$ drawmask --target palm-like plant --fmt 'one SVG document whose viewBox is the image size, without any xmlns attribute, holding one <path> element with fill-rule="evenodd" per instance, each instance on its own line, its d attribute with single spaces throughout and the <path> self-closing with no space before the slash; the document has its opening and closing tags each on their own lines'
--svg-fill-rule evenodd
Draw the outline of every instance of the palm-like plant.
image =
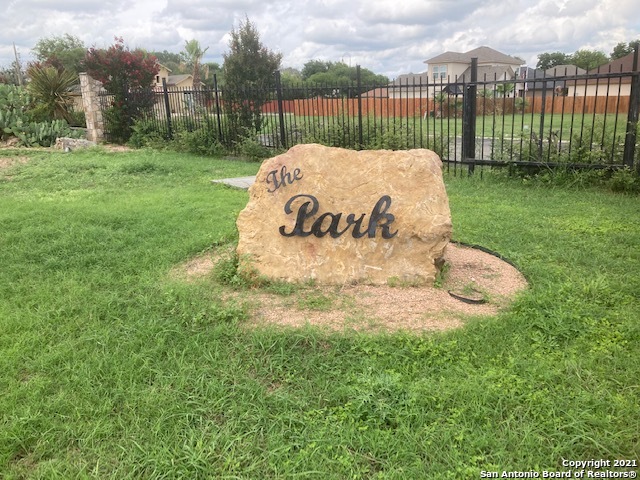
<svg viewBox="0 0 640 480">
<path fill-rule="evenodd" d="M 511 82 L 507 82 L 509 83 L 502 83 L 496 86 L 495 89 L 499 96 L 503 98 L 507 97 L 508 96 L 513 92 L 515 88 L 515 84 Z"/>
<path fill-rule="evenodd" d="M 198 41 L 194 39 L 185 42 L 184 50 L 181 54 L 187 66 L 191 67 L 193 80 L 194 88 L 199 88 L 201 83 L 201 75 L 200 70 L 202 58 L 208 49 L 208 47 L 203 50 Z"/>
<path fill-rule="evenodd" d="M 77 76 L 72 72 L 64 70 L 59 70 L 54 67 L 36 64 L 29 67 L 27 74 L 30 79 L 27 89 L 36 103 L 36 110 L 39 114 L 48 119 L 63 119 L 70 122 L 69 108 L 72 103 L 71 90 L 77 82 Z"/>
</svg>

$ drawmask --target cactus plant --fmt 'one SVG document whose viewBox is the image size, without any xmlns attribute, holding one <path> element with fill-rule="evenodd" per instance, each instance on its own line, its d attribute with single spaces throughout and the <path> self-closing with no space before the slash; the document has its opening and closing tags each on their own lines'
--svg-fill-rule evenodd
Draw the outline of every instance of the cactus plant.
<svg viewBox="0 0 640 480">
<path fill-rule="evenodd" d="M 0 84 L 0 140 L 5 140 L 12 136 L 19 139 L 21 144 L 25 146 L 43 146 L 47 147 L 53 145 L 58 137 L 67 137 L 78 138 L 83 137 L 82 133 L 71 129 L 65 120 L 56 120 L 44 122 L 32 122 L 28 113 L 30 98 L 25 90 L 17 86 Z"/>
</svg>

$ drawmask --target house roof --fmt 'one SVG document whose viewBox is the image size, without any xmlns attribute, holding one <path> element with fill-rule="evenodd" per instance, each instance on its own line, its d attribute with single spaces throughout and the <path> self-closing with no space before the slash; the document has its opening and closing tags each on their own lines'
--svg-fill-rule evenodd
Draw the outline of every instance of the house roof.
<svg viewBox="0 0 640 480">
<path fill-rule="evenodd" d="M 516 73 L 518 85 L 526 90 L 531 90 L 552 89 L 558 86 L 564 86 L 564 82 L 560 82 L 552 79 L 553 77 L 549 76 L 546 72 L 540 69 L 535 69 L 528 67 L 520 67 Z"/>
<path fill-rule="evenodd" d="M 376 98 L 388 98 L 389 96 L 389 87 L 382 87 L 380 88 L 376 88 L 368 91 L 362 94 L 361 97 Z"/>
<path fill-rule="evenodd" d="M 445 86 L 441 91 L 450 95 L 463 95 L 464 91 L 464 87 L 460 84 L 450 83 Z"/>
<path fill-rule="evenodd" d="M 439 55 L 430 59 L 424 61 L 424 63 L 429 64 L 452 63 L 470 63 L 470 57 L 468 57 L 463 53 L 447 51 Z"/>
<path fill-rule="evenodd" d="M 631 73 L 633 70 L 634 52 L 631 52 L 630 54 L 593 69 L 586 72 L 588 74 L 604 74 L 609 73 L 613 74 L 618 73 Z M 622 76 L 621 78 L 608 80 L 606 84 L 624 84 L 631 83 L 631 76 Z M 586 84 L 597 84 L 606 81 L 601 78 L 590 78 L 584 82 Z M 576 80 L 568 80 L 566 85 L 576 85 Z M 637 70 L 640 71 L 640 61 Z M 579 83 L 583 83 L 581 79 Z"/>
<path fill-rule="evenodd" d="M 422 72 L 424 73 L 414 74 L 412 73 L 399 75 L 390 85 L 396 86 L 401 85 L 403 86 L 415 84 L 417 85 L 421 84 L 428 83 L 428 72 Z"/>
<path fill-rule="evenodd" d="M 632 52 L 627 55 L 618 59 L 614 60 L 595 69 L 589 70 L 588 73 L 607 73 L 632 72 L 633 68 L 634 52 Z M 639 64 L 636 71 L 640 71 L 640 64 Z"/>
<path fill-rule="evenodd" d="M 169 72 L 173 71 L 172 70 L 166 66 L 162 64 L 159 62 L 156 63 L 160 66 L 160 67 L 165 69 Z"/>
<path fill-rule="evenodd" d="M 167 84 L 170 85 L 176 85 L 182 82 L 187 79 L 192 77 L 192 75 L 188 74 L 181 74 L 179 75 L 169 75 L 167 78 Z"/>
<path fill-rule="evenodd" d="M 513 65 L 521 65 L 525 62 L 518 58 L 507 55 L 489 47 L 482 46 L 463 53 L 449 51 L 427 60 L 423 63 L 431 64 L 456 63 L 470 64 L 472 58 L 478 57 L 478 64 L 490 64 L 495 63 Z"/>
<path fill-rule="evenodd" d="M 583 69 L 574 65 L 558 65 L 545 70 L 544 72 L 547 77 L 553 77 L 573 75 L 578 75 L 585 74 L 586 70 Z"/>
<path fill-rule="evenodd" d="M 167 78 L 167 84 L 169 85 L 176 86 L 185 81 L 186 80 L 191 79 L 194 77 L 190 74 L 181 74 L 179 75 L 169 75 Z M 200 86 L 202 86 L 205 84 L 202 82 L 200 82 Z"/>
</svg>

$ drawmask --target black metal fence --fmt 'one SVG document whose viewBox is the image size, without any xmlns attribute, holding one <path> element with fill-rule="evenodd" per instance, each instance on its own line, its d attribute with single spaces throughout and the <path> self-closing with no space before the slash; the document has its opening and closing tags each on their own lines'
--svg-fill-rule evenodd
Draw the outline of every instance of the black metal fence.
<svg viewBox="0 0 640 480">
<path fill-rule="evenodd" d="M 205 141 L 212 141 L 232 151 L 249 142 L 263 147 L 287 148 L 295 144 L 313 142 L 354 149 L 395 149 L 428 148 L 437 152 L 450 167 L 502 166 L 515 165 L 533 167 L 567 165 L 577 168 L 639 168 L 638 115 L 640 100 L 640 76 L 636 49 L 632 69 L 584 74 L 557 72 L 553 75 L 526 70 L 518 76 L 478 75 L 477 62 L 473 62 L 469 75 L 452 78 L 425 79 L 419 76 L 387 85 L 362 85 L 359 73 L 350 85 L 283 85 L 278 72 L 272 84 L 260 89 L 238 87 L 186 89 L 162 87 L 149 92 L 128 92 L 131 103 L 148 105 L 137 110 L 136 131 L 155 131 L 168 140 L 178 135 L 197 134 Z M 108 141 L 111 133 L 107 123 L 106 134 Z M 107 98 L 103 108 L 108 109 L 110 104 Z"/>
</svg>

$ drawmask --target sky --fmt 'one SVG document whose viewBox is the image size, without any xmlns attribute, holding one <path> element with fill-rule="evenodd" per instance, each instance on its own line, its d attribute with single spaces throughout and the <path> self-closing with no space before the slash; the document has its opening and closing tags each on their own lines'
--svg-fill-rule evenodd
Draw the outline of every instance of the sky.
<svg viewBox="0 0 640 480">
<path fill-rule="evenodd" d="M 39 39 L 70 34 L 80 38 L 87 47 L 108 48 L 116 36 L 123 37 L 128 47 L 159 51 L 181 52 L 187 40 L 195 39 L 208 49 L 203 61 L 223 63 L 222 54 L 228 51 L 229 32 L 247 17 L 254 23 L 265 46 L 283 54 L 282 67 L 302 68 L 308 60 L 338 61 L 363 67 L 393 79 L 403 73 L 422 73 L 428 68 L 424 61 L 446 51 L 465 52 L 480 46 L 488 46 L 506 54 L 520 57 L 533 68 L 540 53 L 561 51 L 570 54 L 579 49 L 600 50 L 609 55 L 616 44 L 640 38 L 640 9 L 636 0 L 481 0 L 133 0 L 2 0 L 0 8 L 0 67 L 9 67 L 14 58 L 14 44 L 23 64 L 34 59 L 31 50 Z"/>
</svg>

